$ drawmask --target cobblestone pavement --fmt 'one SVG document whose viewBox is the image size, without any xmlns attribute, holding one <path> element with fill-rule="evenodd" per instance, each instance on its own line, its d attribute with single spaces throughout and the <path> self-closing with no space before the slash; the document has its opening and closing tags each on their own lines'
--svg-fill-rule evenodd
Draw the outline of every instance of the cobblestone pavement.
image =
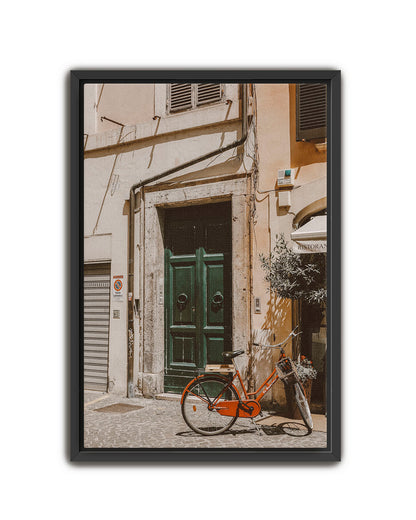
<svg viewBox="0 0 416 520">
<path fill-rule="evenodd" d="M 321 431 L 313 431 L 309 436 L 301 421 L 292 420 L 299 424 L 301 436 L 288 435 L 285 425 L 273 426 L 273 417 L 269 417 L 261 428 L 261 436 L 249 419 L 238 419 L 229 431 L 217 436 L 209 437 L 196 434 L 188 428 L 181 415 L 180 401 L 139 398 L 129 399 L 97 392 L 86 392 L 84 407 L 84 448 L 253 448 L 326 448 L 326 433 Z M 96 411 L 114 404 L 130 405 L 143 407 L 125 412 Z"/>
</svg>

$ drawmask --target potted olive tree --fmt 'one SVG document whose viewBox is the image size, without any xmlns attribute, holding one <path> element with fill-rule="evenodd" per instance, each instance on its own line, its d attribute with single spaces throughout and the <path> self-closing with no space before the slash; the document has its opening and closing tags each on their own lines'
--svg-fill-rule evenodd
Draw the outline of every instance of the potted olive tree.
<svg viewBox="0 0 416 520">
<path fill-rule="evenodd" d="M 277 237 L 275 246 L 271 254 L 268 258 L 263 255 L 259 256 L 266 274 L 265 278 L 270 284 L 270 289 L 276 293 L 280 297 L 295 300 L 303 300 L 312 305 L 320 307 L 322 303 L 326 303 L 327 294 L 326 283 L 326 254 L 321 253 L 303 254 L 299 254 L 295 252 L 290 248 L 282 234 Z"/>
<path fill-rule="evenodd" d="M 307 318 L 312 330 L 319 330 L 323 314 L 322 309 L 326 304 L 327 295 L 326 280 L 326 254 L 319 253 L 305 254 L 298 254 L 290 248 L 283 235 L 278 235 L 274 249 L 269 257 L 260 256 L 262 266 L 265 271 L 265 277 L 270 285 L 270 290 L 276 293 L 279 297 L 301 302 L 308 313 Z M 308 401 L 310 401 L 312 382 L 317 376 L 317 372 L 313 367 L 311 362 L 304 356 L 299 356 L 295 363 L 299 377 L 304 387 Z M 293 414 L 297 406 L 290 406 L 293 401 L 292 393 L 288 387 L 287 392 L 288 407 Z"/>
</svg>

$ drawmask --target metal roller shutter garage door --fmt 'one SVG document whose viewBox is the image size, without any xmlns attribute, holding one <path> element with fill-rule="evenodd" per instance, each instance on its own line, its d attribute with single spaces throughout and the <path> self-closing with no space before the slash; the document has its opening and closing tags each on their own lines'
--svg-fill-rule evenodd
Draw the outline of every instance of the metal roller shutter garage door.
<svg viewBox="0 0 416 520">
<path fill-rule="evenodd" d="M 92 390 L 107 391 L 108 381 L 108 363 L 109 329 L 110 291 L 110 264 L 101 264 L 99 265 L 85 265 L 84 270 L 84 390 Z"/>
</svg>

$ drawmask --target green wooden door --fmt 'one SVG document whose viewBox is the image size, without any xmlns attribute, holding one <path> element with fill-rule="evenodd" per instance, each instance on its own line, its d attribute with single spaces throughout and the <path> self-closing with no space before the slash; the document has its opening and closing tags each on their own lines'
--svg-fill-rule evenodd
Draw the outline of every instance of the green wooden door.
<svg viewBox="0 0 416 520">
<path fill-rule="evenodd" d="M 231 236 L 230 205 L 226 203 L 170 210 L 166 211 L 165 231 L 165 391 L 181 392 L 198 369 L 204 369 L 207 363 L 219 363 L 223 362 L 222 351 L 231 349 Z"/>
</svg>

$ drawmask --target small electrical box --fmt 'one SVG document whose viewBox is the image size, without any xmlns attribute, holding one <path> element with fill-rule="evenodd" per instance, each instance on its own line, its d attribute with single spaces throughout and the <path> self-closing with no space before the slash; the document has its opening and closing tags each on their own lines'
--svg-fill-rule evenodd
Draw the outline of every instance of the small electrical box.
<svg viewBox="0 0 416 520">
<path fill-rule="evenodd" d="M 291 205 L 291 190 L 282 190 L 280 191 L 279 192 L 279 199 L 278 197 L 279 203 L 279 207 L 290 207 Z"/>
<path fill-rule="evenodd" d="M 261 305 L 259 296 L 254 298 L 254 303 L 255 313 L 261 313 Z"/>
<path fill-rule="evenodd" d="M 278 186 L 293 185 L 295 179 L 296 169 L 280 169 L 282 170 L 278 170 Z"/>
</svg>

